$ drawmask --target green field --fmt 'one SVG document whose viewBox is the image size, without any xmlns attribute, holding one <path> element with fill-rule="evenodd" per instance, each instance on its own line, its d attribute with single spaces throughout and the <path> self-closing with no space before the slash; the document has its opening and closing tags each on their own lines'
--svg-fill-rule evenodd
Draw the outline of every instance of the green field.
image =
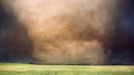
<svg viewBox="0 0 134 75">
<path fill-rule="evenodd" d="M 74 65 L 43 65 L 29 64 L 25 64 L 9 63 L 0 63 L 0 75 L 134 75 L 134 66 L 90 66 Z"/>
</svg>

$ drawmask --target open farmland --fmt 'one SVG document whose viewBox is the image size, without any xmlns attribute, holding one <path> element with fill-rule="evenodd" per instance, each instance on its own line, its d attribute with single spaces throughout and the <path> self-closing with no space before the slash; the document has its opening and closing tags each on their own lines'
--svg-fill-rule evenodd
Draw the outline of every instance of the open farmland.
<svg viewBox="0 0 134 75">
<path fill-rule="evenodd" d="M 134 75 L 134 66 L 126 66 L 128 65 L 124 66 L 117 65 L 115 66 L 110 65 L 104 66 L 106 65 L 102 66 L 97 66 L 91 65 L 93 66 L 83 65 L 47 65 L 31 64 L 26 64 L 10 63 L 0 63 L 0 75 Z"/>
</svg>

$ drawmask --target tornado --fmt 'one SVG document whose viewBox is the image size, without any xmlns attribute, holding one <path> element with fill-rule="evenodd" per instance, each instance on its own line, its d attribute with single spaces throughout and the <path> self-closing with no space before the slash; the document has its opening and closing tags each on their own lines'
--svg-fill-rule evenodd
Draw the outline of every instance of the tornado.
<svg viewBox="0 0 134 75">
<path fill-rule="evenodd" d="M 90 65 L 99 64 L 104 64 L 123 63 L 119 61 L 114 63 L 113 60 L 119 60 L 111 56 L 120 55 L 120 51 L 127 51 L 123 49 L 133 48 L 132 45 L 133 42 L 128 42 L 133 39 L 133 34 L 132 30 L 134 29 L 131 25 L 127 26 L 128 20 L 131 22 L 128 17 L 125 16 L 127 11 L 131 10 L 130 9 L 123 7 L 124 3 L 128 4 L 133 1 L 129 0 L 128 1 L 124 0 L 124 2 L 120 0 L 70 0 L 72 1 L 64 0 L 0 0 L 0 16 L 3 16 L 3 18 L 0 18 L 0 54 L 1 52 L 0 59 L 11 59 L 15 58 L 18 60 L 24 59 L 24 61 L 28 61 L 32 59 L 32 62 L 46 64 L 92 64 Z M 134 6 L 131 4 L 132 6 L 128 5 L 130 7 Z M 127 33 L 130 33 L 127 37 Z M 130 50 L 127 52 L 132 52 Z M 128 27 L 128 30 L 125 28 Z"/>
</svg>

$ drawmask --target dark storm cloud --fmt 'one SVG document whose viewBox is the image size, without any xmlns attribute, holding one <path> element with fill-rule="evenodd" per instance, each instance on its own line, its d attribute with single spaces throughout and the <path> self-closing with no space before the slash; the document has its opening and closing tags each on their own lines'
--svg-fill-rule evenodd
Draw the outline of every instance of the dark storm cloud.
<svg viewBox="0 0 134 75">
<path fill-rule="evenodd" d="M 0 61 L 23 61 L 23 58 L 27 58 L 26 59 L 30 57 L 31 55 L 32 44 L 28 36 L 27 35 L 27 31 L 25 27 L 24 28 L 23 23 L 20 23 L 17 19 L 15 15 L 16 14 L 14 14 L 11 12 L 7 12 L 7 8 L 6 10 L 5 8 L 2 4 L 1 2 L 0 7 Z"/>
</svg>

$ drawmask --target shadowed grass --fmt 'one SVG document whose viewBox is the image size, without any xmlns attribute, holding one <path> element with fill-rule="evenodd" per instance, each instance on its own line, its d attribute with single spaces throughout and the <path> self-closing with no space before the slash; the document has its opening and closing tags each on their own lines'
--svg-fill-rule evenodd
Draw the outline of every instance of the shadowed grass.
<svg viewBox="0 0 134 75">
<path fill-rule="evenodd" d="M 0 75 L 134 75 L 134 66 L 90 66 L 74 65 L 42 65 L 30 64 L 26 64 L 10 63 L 0 63 Z"/>
</svg>

